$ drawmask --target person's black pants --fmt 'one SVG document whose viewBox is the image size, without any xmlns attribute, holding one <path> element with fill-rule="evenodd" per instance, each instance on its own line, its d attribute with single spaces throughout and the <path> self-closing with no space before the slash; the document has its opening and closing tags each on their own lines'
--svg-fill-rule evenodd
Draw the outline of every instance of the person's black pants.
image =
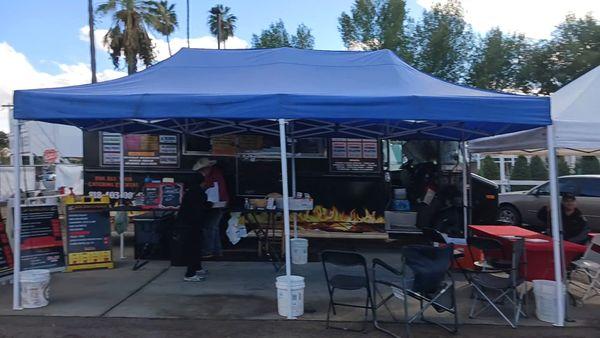
<svg viewBox="0 0 600 338">
<path fill-rule="evenodd" d="M 189 230 L 185 240 L 185 254 L 186 258 L 187 266 L 185 277 L 192 277 L 197 274 L 195 273 L 202 269 L 202 245 L 203 239 L 202 230 L 197 227 L 193 227 L 189 229 Z"/>
</svg>

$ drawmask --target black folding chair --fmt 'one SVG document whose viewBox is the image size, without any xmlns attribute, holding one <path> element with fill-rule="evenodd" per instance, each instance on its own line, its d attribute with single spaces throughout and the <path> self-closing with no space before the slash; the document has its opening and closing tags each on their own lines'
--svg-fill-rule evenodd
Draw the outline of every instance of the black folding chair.
<svg viewBox="0 0 600 338">
<path fill-rule="evenodd" d="M 476 257 L 471 249 L 475 248 L 483 252 L 484 258 L 483 260 L 475 261 L 474 265 L 480 269 L 510 269 L 512 263 L 510 259 L 505 256 L 503 243 L 493 238 L 474 236 L 469 236 L 467 240 L 468 249 L 471 257 Z"/>
<path fill-rule="evenodd" d="M 431 228 L 423 228 L 422 230 L 423 236 L 427 243 L 435 247 L 444 247 L 448 243 L 445 236 L 439 231 L 435 229 Z M 453 256 L 454 260 L 457 260 L 464 257 L 464 250 L 455 248 L 453 252 Z"/>
<path fill-rule="evenodd" d="M 380 297 L 381 301 L 376 302 L 373 317 L 374 324 L 377 329 L 394 337 L 400 337 L 384 328 L 377 318 L 377 310 L 383 306 L 387 309 L 394 321 L 399 322 L 387 304 L 393 299 L 397 299 L 403 302 L 405 330 L 410 337 L 410 325 L 418 320 L 436 325 L 452 333 L 456 333 L 458 329 L 458 313 L 456 304 L 454 280 L 450 272 L 453 256 L 453 244 L 442 247 L 434 247 L 418 245 L 408 246 L 402 249 L 402 261 L 399 267 L 395 268 L 379 259 L 373 259 L 373 288 L 375 293 L 374 298 Z M 439 312 L 450 312 L 453 316 L 453 324 L 449 326 L 441 322 L 425 317 L 425 311 L 432 307 Z M 408 301 L 409 297 L 418 301 L 421 309 L 409 317 Z M 382 287 L 390 288 L 390 292 L 386 297 L 382 292 Z"/>
<path fill-rule="evenodd" d="M 469 269 L 462 269 L 468 281 L 472 287 L 474 293 L 469 314 L 469 318 L 475 318 L 480 314 L 491 307 L 512 327 L 516 328 L 521 315 L 526 316 L 522 308 L 524 295 L 527 289 L 518 290 L 526 281 L 521 274 L 522 267 L 526 265 L 524 239 L 520 238 L 512 242 L 512 249 L 511 266 L 507 268 L 488 267 L 484 269 L 477 270 Z M 508 315 L 499 307 L 506 304 L 513 306 L 513 313 Z M 484 306 L 476 310 L 477 303 L 484 303 Z M 513 319 L 508 319 L 510 315 Z"/>
<path fill-rule="evenodd" d="M 327 328 L 341 329 L 351 331 L 364 332 L 368 321 L 368 312 L 373 310 L 373 302 L 371 288 L 371 283 L 367 264 L 365 259 L 362 255 L 352 252 L 336 251 L 328 250 L 322 252 L 321 255 L 325 276 L 327 281 L 330 300 L 327 315 Z M 350 329 L 343 327 L 330 326 L 330 314 L 337 315 L 336 306 L 359 308 L 365 308 L 364 321 L 361 330 Z M 365 305 L 354 304 L 338 302 L 334 300 L 334 296 L 335 290 L 339 290 L 356 291 L 365 289 Z"/>
</svg>

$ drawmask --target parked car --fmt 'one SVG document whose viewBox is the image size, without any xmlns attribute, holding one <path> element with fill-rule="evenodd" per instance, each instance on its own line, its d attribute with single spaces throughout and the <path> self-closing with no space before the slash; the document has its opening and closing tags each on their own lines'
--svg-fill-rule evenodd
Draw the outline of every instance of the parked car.
<svg viewBox="0 0 600 338">
<path fill-rule="evenodd" d="M 499 219 L 504 222 L 516 225 L 525 225 L 540 226 L 544 225 L 537 217 L 537 212 L 544 206 L 549 206 L 550 187 L 548 182 L 525 191 L 505 193 L 499 194 Z M 561 193 L 571 193 L 577 197 L 578 207 L 587 219 L 593 232 L 600 232 L 600 175 L 573 175 L 571 176 L 564 176 L 559 178 L 559 189 Z"/>
</svg>

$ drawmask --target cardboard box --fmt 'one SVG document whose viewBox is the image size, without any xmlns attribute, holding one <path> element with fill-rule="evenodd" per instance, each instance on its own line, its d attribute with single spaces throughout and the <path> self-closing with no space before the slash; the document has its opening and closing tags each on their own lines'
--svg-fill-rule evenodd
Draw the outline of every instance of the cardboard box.
<svg viewBox="0 0 600 338">
<path fill-rule="evenodd" d="M 387 232 L 421 232 L 416 226 L 417 216 L 417 212 L 393 211 L 385 211 L 384 215 L 385 221 L 385 228 Z"/>
</svg>

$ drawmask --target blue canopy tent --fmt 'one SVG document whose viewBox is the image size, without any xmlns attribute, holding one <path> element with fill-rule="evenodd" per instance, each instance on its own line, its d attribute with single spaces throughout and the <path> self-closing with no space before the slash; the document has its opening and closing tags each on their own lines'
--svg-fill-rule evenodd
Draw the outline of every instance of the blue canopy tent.
<svg viewBox="0 0 600 338">
<path fill-rule="evenodd" d="M 217 50 L 183 49 L 170 58 L 133 75 L 103 83 L 59 88 L 16 91 L 14 95 L 14 117 L 18 120 L 34 120 L 73 125 L 88 131 L 108 131 L 122 133 L 142 133 L 166 131 L 203 137 L 248 132 L 280 135 L 281 157 L 286 159 L 286 124 L 290 123 L 287 133 L 289 137 L 329 136 L 408 139 L 429 139 L 463 141 L 550 125 L 550 106 L 547 98 L 507 94 L 470 88 L 449 83 L 416 70 L 387 50 L 363 52 L 321 51 L 278 48 L 251 50 Z M 284 198 L 284 225 L 286 245 L 286 275 L 291 275 L 289 256 L 289 208 Z M 287 163 L 281 160 L 284 196 L 288 196 Z M 15 217 L 15 239 L 19 235 L 20 217 Z M 19 266 L 15 265 L 15 281 L 18 281 Z M 19 307 L 18 294 L 15 290 L 15 307 Z"/>
</svg>

